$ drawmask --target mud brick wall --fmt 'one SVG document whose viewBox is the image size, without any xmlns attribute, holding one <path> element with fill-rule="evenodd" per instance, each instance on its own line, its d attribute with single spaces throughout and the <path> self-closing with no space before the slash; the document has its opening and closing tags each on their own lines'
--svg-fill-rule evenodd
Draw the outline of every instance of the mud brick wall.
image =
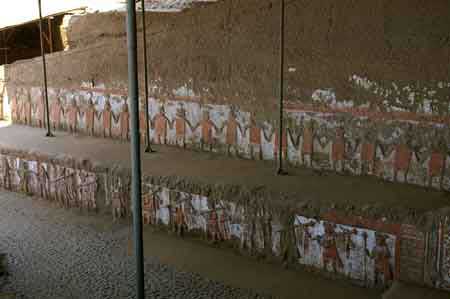
<svg viewBox="0 0 450 299">
<path fill-rule="evenodd" d="M 439 93 L 429 99 L 421 91 L 436 90 L 437 83 L 450 83 L 450 4 L 445 0 L 426 1 L 416 0 L 344 1 L 320 0 L 302 0 L 286 2 L 286 98 L 296 104 L 315 102 L 315 94 L 328 93 L 335 96 L 340 105 L 357 107 L 368 103 L 372 111 L 395 109 L 404 109 L 409 112 L 421 111 L 431 99 L 440 115 L 448 114 L 448 97 Z M 194 96 L 203 102 L 236 105 L 257 115 L 259 119 L 275 121 L 278 83 L 279 0 L 224 0 L 216 3 L 197 6 L 182 13 L 164 14 L 148 14 L 148 42 L 150 62 L 150 83 L 155 97 Z M 49 84 L 55 87 L 78 87 L 81 82 L 93 82 L 96 86 L 102 83 L 112 89 L 127 86 L 125 15 L 120 12 L 79 17 L 69 24 L 68 37 L 72 51 L 48 56 Z M 32 62 L 18 63 L 8 68 L 8 77 L 18 84 L 40 85 L 42 80 L 39 59 Z M 412 102 L 407 95 L 368 93 L 348 82 L 352 76 L 369 79 L 385 88 L 409 87 L 419 92 Z"/>
<path fill-rule="evenodd" d="M 301 215 L 305 211 L 293 208 L 295 205 L 279 198 L 270 198 L 269 194 L 247 190 L 238 186 L 218 186 L 198 185 L 180 178 L 158 177 L 143 177 L 143 221 L 145 225 L 157 226 L 174 232 L 181 236 L 199 236 L 218 245 L 231 246 L 243 253 L 271 260 L 285 263 L 295 268 L 300 267 L 348 280 L 367 287 L 385 287 L 398 277 L 399 263 L 399 225 L 368 220 L 364 226 L 352 217 L 340 219 L 341 223 L 334 217 L 323 214 L 319 219 Z M 125 217 L 130 214 L 129 189 L 129 177 L 121 171 L 111 173 L 110 186 L 111 196 L 110 203 L 114 217 Z"/>
<path fill-rule="evenodd" d="M 277 97 L 278 79 L 278 0 L 225 0 L 214 4 L 200 5 L 179 14 L 149 14 L 148 35 L 150 58 L 150 132 L 143 132 L 150 135 L 153 142 L 213 151 L 250 158 L 270 160 L 276 158 L 280 139 L 283 144 L 283 155 L 290 164 L 356 175 L 374 175 L 390 181 L 403 182 L 449 191 L 450 99 L 450 5 L 446 0 L 424 1 L 389 0 L 377 1 L 292 1 L 287 3 L 286 50 L 286 102 L 285 133 L 278 137 Z M 49 54 L 48 61 L 52 126 L 93 135 L 126 139 L 128 135 L 127 84 L 125 16 L 119 12 L 76 17 L 67 30 L 71 51 Z M 6 66 L 7 89 L 15 122 L 43 126 L 44 111 L 39 88 L 42 84 L 41 61 L 35 59 Z M 141 108 L 141 120 L 145 116 Z"/>
<path fill-rule="evenodd" d="M 449 290 L 449 236 L 448 218 L 431 215 L 427 216 L 428 221 L 436 225 L 418 228 L 414 225 L 397 223 L 383 219 L 374 219 L 353 215 L 334 209 L 320 212 L 312 211 L 306 207 L 298 207 L 297 200 L 281 197 L 258 190 L 250 190 L 242 186 L 200 184 L 177 177 L 164 177 L 144 176 L 143 181 L 143 224 L 156 226 L 176 233 L 180 236 L 199 236 L 220 246 L 231 246 L 242 253 L 282 263 L 293 268 L 301 268 L 321 273 L 331 277 L 349 280 L 356 284 L 368 287 L 385 287 L 398 280 Z M 130 214 L 129 184 L 130 178 L 125 169 L 121 169 L 116 172 L 110 172 L 109 189 L 112 195 L 110 203 L 114 217 L 126 217 Z M 431 256 L 432 261 L 426 264 L 427 256 Z M 425 240 L 432 235 L 438 236 L 431 240 Z"/>
<path fill-rule="evenodd" d="M 411 225 L 402 225 L 401 230 L 401 242 L 400 257 L 402 268 L 401 266 L 400 278 L 404 281 L 422 284 L 424 283 L 425 253 L 426 248 L 425 245 L 425 233 L 418 231 L 416 227 Z"/>
<path fill-rule="evenodd" d="M 151 225 L 177 233 L 180 237 L 197 236 L 221 246 L 233 247 L 242 253 L 286 264 L 293 268 L 304 268 L 337 278 L 346 279 L 365 287 L 386 287 L 396 280 L 403 280 L 449 290 L 450 233 L 449 217 L 430 216 L 428 220 L 434 224 L 423 231 L 412 225 L 396 223 L 385 219 L 373 219 L 354 215 L 335 209 L 320 212 L 298 206 L 298 200 L 284 197 L 262 190 L 233 185 L 210 185 L 176 177 L 143 176 L 143 192 L 142 201 L 144 225 Z M 113 219 L 131 216 L 130 187 L 130 169 L 97 165 L 88 160 L 6 149 L 0 149 L 0 187 L 17 192 L 24 192 L 37 198 L 56 202 L 64 207 L 111 214 Z"/>
<path fill-rule="evenodd" d="M 350 175 L 371 175 L 392 182 L 413 184 L 445 191 L 450 191 L 449 152 L 450 133 L 446 119 L 435 119 L 433 115 L 415 115 L 393 112 L 389 114 L 373 113 L 364 109 L 358 110 L 340 108 L 330 109 L 305 105 L 300 108 L 287 110 L 288 126 L 282 137 L 283 158 L 291 165 L 313 168 L 322 171 L 333 171 Z M 249 159 L 274 160 L 278 155 L 279 136 L 275 126 L 268 121 L 257 123 L 252 113 L 231 105 L 205 104 L 192 100 L 164 100 L 153 98 L 148 98 L 150 130 L 146 133 L 145 114 L 142 107 L 140 114 L 140 127 L 143 141 L 146 134 L 150 135 L 151 142 L 191 149 L 217 152 Z M 123 90 L 113 90 L 84 86 L 77 89 L 49 88 L 51 125 L 55 129 L 64 129 L 76 134 L 83 134 L 100 137 L 128 139 L 130 127 L 129 102 Z M 41 89 L 36 87 L 10 87 L 9 91 L 13 123 L 44 127 L 44 105 Z"/>
</svg>

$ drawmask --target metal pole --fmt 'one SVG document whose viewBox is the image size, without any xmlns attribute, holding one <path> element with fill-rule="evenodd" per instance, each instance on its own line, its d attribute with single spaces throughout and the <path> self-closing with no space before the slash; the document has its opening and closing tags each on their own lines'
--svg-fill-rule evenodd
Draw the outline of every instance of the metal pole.
<svg viewBox="0 0 450 299">
<path fill-rule="evenodd" d="M 47 73 L 46 64 L 45 53 L 43 37 L 43 24 L 42 13 L 41 0 L 38 0 L 39 14 L 39 22 L 40 36 L 41 52 L 43 65 L 44 87 L 45 107 L 45 111 L 47 128 L 47 132 L 46 137 L 54 137 L 54 136 L 51 131 L 50 119 L 49 114 L 48 92 L 47 79 Z"/>
<path fill-rule="evenodd" d="M 141 163 L 139 123 L 139 109 L 138 86 L 137 57 L 136 9 L 135 0 L 127 0 L 127 33 L 128 55 L 128 90 L 131 107 L 131 141 L 132 189 L 133 217 L 135 259 L 136 263 L 137 295 L 137 299 L 144 299 L 145 295 L 144 284 L 144 270 L 143 247 L 142 216 L 141 193 Z"/>
<path fill-rule="evenodd" d="M 50 53 L 53 53 L 53 36 L 52 27 L 51 18 L 49 18 L 47 19 L 48 25 L 48 29 L 49 33 L 48 37 L 49 49 Z"/>
<path fill-rule="evenodd" d="M 8 53 L 7 55 L 8 48 L 7 47 L 7 43 L 5 31 L 3 31 L 2 34 L 3 43 L 4 49 L 3 47 L 4 53 L 5 65 L 8 64 L 7 61 L 8 60 L 7 57 Z"/>
<path fill-rule="evenodd" d="M 285 4 L 284 0 L 280 0 L 280 32 L 280 72 L 279 77 L 280 75 L 279 82 L 279 126 L 278 149 L 278 167 L 277 174 L 280 175 L 286 174 L 283 168 L 283 157 L 282 153 L 283 149 L 283 113 L 284 83 L 284 41 L 285 9 Z"/>
<path fill-rule="evenodd" d="M 141 0 L 142 12 L 142 24 L 143 30 L 142 29 L 143 38 L 143 44 L 144 66 L 144 96 L 145 104 L 146 132 L 145 137 L 146 135 L 146 141 L 145 139 L 146 145 L 145 152 L 154 152 L 151 146 L 150 140 L 149 115 L 148 99 L 149 95 L 148 86 L 148 67 L 147 50 L 146 27 L 145 4 L 145 0 Z"/>
</svg>

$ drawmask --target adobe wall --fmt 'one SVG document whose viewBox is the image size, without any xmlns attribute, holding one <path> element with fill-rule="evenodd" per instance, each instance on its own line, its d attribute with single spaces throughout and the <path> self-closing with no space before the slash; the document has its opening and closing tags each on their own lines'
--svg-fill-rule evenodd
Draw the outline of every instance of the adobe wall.
<svg viewBox="0 0 450 299">
<path fill-rule="evenodd" d="M 365 218 L 354 215 L 343 215 L 341 211 L 332 209 L 310 217 L 307 208 L 297 206 L 295 202 L 279 197 L 274 197 L 263 191 L 250 190 L 241 186 L 200 184 L 174 177 L 143 176 L 143 221 L 145 225 L 151 225 L 177 233 L 179 237 L 190 236 L 200 237 L 219 246 L 232 247 L 242 253 L 285 264 L 293 268 L 304 268 L 336 278 L 346 279 L 365 287 L 388 287 L 395 279 L 443 289 L 450 290 L 450 224 L 448 216 L 430 215 L 428 221 L 432 226 L 423 227 L 382 219 Z M 129 217 L 131 212 L 130 191 L 130 170 L 112 165 L 99 165 L 87 160 L 76 159 L 66 156 L 52 156 L 41 153 L 1 148 L 0 153 L 0 187 L 17 192 L 24 192 L 38 199 L 49 200 L 67 208 L 76 208 L 87 211 L 112 214 L 113 218 Z"/>
<path fill-rule="evenodd" d="M 416 114 L 396 112 L 380 113 L 362 109 L 335 108 L 329 109 L 304 104 L 301 108 L 290 108 L 285 111 L 290 121 L 282 138 L 283 157 L 290 166 L 312 168 L 321 173 L 329 171 L 350 175 L 375 176 L 391 182 L 412 184 L 448 192 L 450 188 L 450 170 L 448 117 L 440 118 L 430 114 Z M 215 152 L 255 160 L 274 160 L 278 155 L 278 133 L 275 126 L 268 121 L 259 124 L 252 113 L 230 105 L 206 104 L 190 99 L 161 99 L 149 98 L 149 132 L 146 133 L 145 114 L 141 106 L 140 126 L 143 143 L 145 134 L 150 134 L 151 142 L 189 149 Z M 113 90 L 85 86 L 77 89 L 49 89 L 51 125 L 53 129 L 67 130 L 74 134 L 82 134 L 106 138 L 129 139 L 129 101 L 121 89 Z M 44 103 L 40 87 L 9 89 L 13 123 L 44 127 Z"/>
<path fill-rule="evenodd" d="M 318 1 L 287 1 L 286 50 L 286 83 L 287 99 L 294 104 L 321 102 L 317 97 L 324 92 L 343 105 L 358 107 L 367 103 L 372 110 L 388 111 L 394 109 L 423 113 L 433 101 L 433 113 L 448 114 L 450 71 L 450 4 L 444 0 L 428 2 L 399 0 L 393 1 L 340 1 L 322 0 Z M 261 116 L 263 120 L 275 121 L 278 83 L 279 1 L 258 1 L 226 0 L 214 4 L 200 5 L 183 13 L 148 14 L 148 42 L 151 72 L 151 81 L 156 97 L 196 96 L 208 103 L 233 104 Z M 126 62 L 125 19 L 123 14 L 111 13 L 75 17 L 68 30 L 69 45 L 76 51 L 49 56 L 49 84 L 54 87 L 77 87 L 83 82 L 104 83 L 108 88 L 125 87 L 127 79 Z M 41 85 L 41 74 L 39 60 L 11 66 L 8 72 L 10 80 L 29 85 Z M 407 88 L 399 94 L 382 95 L 363 88 L 350 80 L 354 77 L 366 79 L 384 89 Z M 431 96 L 423 93 L 425 89 L 438 92 Z M 408 98 L 412 92 L 418 93 L 413 100 Z"/>
<path fill-rule="evenodd" d="M 151 65 L 150 132 L 152 142 L 235 155 L 246 158 L 273 160 L 277 155 L 277 143 L 282 140 L 284 157 L 291 165 L 315 168 L 319 172 L 334 171 L 351 175 L 372 175 L 391 181 L 408 183 L 450 191 L 449 123 L 450 85 L 450 4 L 445 0 L 427 1 L 287 1 L 286 84 L 286 131 L 282 137 L 277 136 L 278 1 L 229 1 L 198 7 L 180 14 L 149 15 L 149 45 Z M 163 179 L 146 178 L 146 222 L 159 223 L 174 229 L 196 232 L 219 240 L 230 239 L 245 250 L 332 272 L 369 286 L 395 278 L 449 289 L 449 225 L 446 217 L 430 219 L 433 227 L 425 230 L 403 223 L 386 223 L 381 220 L 330 214 L 311 215 L 299 208 L 286 210 L 285 204 L 272 204 L 264 211 L 264 197 L 216 196 L 201 186 L 180 188 Z M 69 40 L 73 50 L 48 56 L 51 121 L 54 128 L 102 137 L 127 139 L 129 132 L 125 28 L 122 14 L 91 15 L 73 22 Z M 39 59 L 17 63 L 7 67 L 8 93 L 14 122 L 43 127 L 43 108 Z M 110 207 L 117 216 L 127 215 L 128 206 L 126 177 L 110 175 Z M 243 198 L 252 205 L 234 203 L 228 198 Z M 103 24 L 88 33 L 82 34 L 85 28 L 93 28 L 96 24 Z"/>
<path fill-rule="evenodd" d="M 286 50 L 286 131 L 283 136 L 284 154 L 289 162 L 323 170 L 333 170 L 351 174 L 373 174 L 391 181 L 406 182 L 448 190 L 450 185 L 448 174 L 450 134 L 449 128 L 450 90 L 449 3 L 442 0 L 424 3 L 419 1 L 340 2 L 324 1 L 293 1 L 287 3 Z M 180 14 L 149 14 L 149 35 L 151 107 L 150 116 L 152 129 L 149 133 L 154 143 L 166 143 L 217 151 L 253 158 L 272 159 L 277 155 L 277 137 L 278 1 L 242 1 L 230 0 L 208 5 L 201 5 Z M 60 107 L 52 113 L 53 123 L 63 124 L 73 96 L 81 95 L 75 100 L 79 116 L 72 115 L 72 120 L 83 121 L 83 112 L 89 109 L 88 98 L 92 97 L 97 119 L 91 125 L 96 127 L 97 135 L 111 135 L 109 127 L 116 126 L 127 92 L 125 24 L 124 15 L 119 13 L 80 16 L 71 21 L 68 34 L 71 51 L 48 55 L 49 85 L 51 89 L 51 105 Z M 6 66 L 10 102 L 16 102 L 15 113 L 36 113 L 38 119 L 28 120 L 22 115 L 22 123 L 42 124 L 42 109 L 36 87 L 41 85 L 41 66 L 39 58 Z M 109 98 L 114 112 L 103 114 L 105 98 Z M 29 95 L 20 95 L 23 86 Z M 115 122 L 109 121 L 110 115 L 115 116 Z M 106 134 L 100 132 L 105 124 Z M 31 106 L 25 103 L 31 97 Z M 83 91 L 93 91 L 90 96 Z M 61 104 L 53 102 L 58 97 Z"/>
</svg>

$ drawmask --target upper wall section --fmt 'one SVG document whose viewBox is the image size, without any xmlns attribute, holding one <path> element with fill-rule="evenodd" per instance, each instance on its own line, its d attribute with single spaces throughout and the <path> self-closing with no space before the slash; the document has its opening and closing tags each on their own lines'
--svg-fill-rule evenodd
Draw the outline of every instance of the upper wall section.
<svg viewBox="0 0 450 299">
<path fill-rule="evenodd" d="M 287 1 L 286 18 L 286 81 L 287 97 L 291 103 L 313 102 L 317 95 L 329 94 L 326 100 L 347 103 L 353 106 L 370 105 L 375 109 L 388 109 L 392 106 L 415 112 L 424 100 L 418 96 L 411 102 L 410 93 L 426 90 L 438 90 L 437 86 L 450 82 L 450 4 L 447 0 L 421 1 L 417 0 L 373 1 L 356 1 Z M 180 95 L 197 97 L 207 102 L 234 104 L 261 115 L 263 119 L 275 119 L 278 87 L 279 1 L 257 0 L 227 0 L 215 4 L 201 5 L 181 13 L 148 14 L 148 42 L 150 61 L 152 90 L 158 97 Z M 49 56 L 49 84 L 54 87 L 80 86 L 81 82 L 105 83 L 107 87 L 126 87 L 127 80 L 125 26 L 125 15 L 117 13 L 87 15 L 72 21 L 69 30 L 69 42 L 76 50 Z M 8 78 L 18 84 L 37 85 L 41 80 L 40 62 L 29 61 L 8 67 Z M 355 77 L 374 82 L 382 89 L 392 89 L 394 85 L 405 89 L 405 93 L 399 96 L 387 96 L 366 91 L 348 80 Z M 449 88 L 444 89 L 431 100 L 448 103 Z M 448 114 L 448 105 L 444 105 L 432 112 Z"/>
</svg>

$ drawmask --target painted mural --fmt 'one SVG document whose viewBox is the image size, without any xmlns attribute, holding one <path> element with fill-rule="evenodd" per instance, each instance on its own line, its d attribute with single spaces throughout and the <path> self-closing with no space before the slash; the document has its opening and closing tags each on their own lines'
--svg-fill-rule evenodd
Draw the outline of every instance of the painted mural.
<svg viewBox="0 0 450 299">
<path fill-rule="evenodd" d="M 441 222 L 439 223 L 438 228 L 435 232 L 435 238 L 434 238 L 436 246 L 432 246 L 433 256 L 433 262 L 435 267 L 435 271 L 434 282 L 436 287 L 443 289 L 450 290 L 450 220 L 447 216 L 445 219 L 441 219 Z"/>
<path fill-rule="evenodd" d="M 388 285 L 394 280 L 395 264 L 395 255 L 396 237 L 392 235 L 378 232 L 372 230 L 352 227 L 325 221 L 319 221 L 300 216 L 296 216 L 295 223 L 295 233 L 299 264 L 311 266 L 330 272 L 338 273 L 369 286 L 377 286 Z"/>
<path fill-rule="evenodd" d="M 142 199 L 144 224 L 163 226 L 180 235 L 188 233 L 199 235 L 213 243 L 230 242 L 242 250 L 259 255 L 269 255 L 282 258 L 282 253 L 286 248 L 289 228 L 284 227 L 276 217 L 271 217 L 264 209 L 252 208 L 244 204 L 227 201 L 216 200 L 200 195 L 175 190 L 164 187 L 144 183 L 144 193 Z M 386 287 L 395 279 L 396 245 L 397 237 L 391 234 L 383 233 L 372 230 L 296 216 L 293 226 L 297 262 L 302 265 L 314 267 L 324 271 L 342 275 L 351 280 L 363 285 L 373 287 Z"/>
<path fill-rule="evenodd" d="M 401 276 L 402 271 L 417 271 L 416 282 L 420 283 L 429 276 L 432 286 L 450 291 L 450 223 L 448 217 L 437 218 L 428 234 L 426 245 L 422 233 L 414 226 L 389 223 L 357 217 L 346 216 L 341 218 L 326 214 L 316 219 L 302 216 L 300 211 L 284 213 L 274 208 L 273 203 L 263 200 L 238 200 L 219 198 L 180 190 L 152 183 L 152 177 L 144 177 L 142 203 L 144 224 L 163 227 L 181 236 L 193 234 L 215 244 L 228 244 L 251 255 L 275 258 L 280 261 L 314 268 L 338 277 L 343 277 L 364 286 L 385 288 Z M 98 196 L 99 184 L 106 184 L 100 188 L 106 192 L 102 208 L 109 208 L 115 219 L 131 216 L 130 183 L 130 170 L 118 168 L 99 168 L 81 167 L 84 162 L 67 159 L 62 160 L 43 158 L 35 154 L 5 154 L 4 150 L 0 157 L 0 187 L 17 192 L 26 193 L 35 197 L 53 201 L 63 207 L 92 211 L 98 211 L 98 201 L 103 199 Z M 420 274 L 417 270 L 425 269 L 426 274 Z M 424 264 L 425 257 L 431 262 Z"/>
<path fill-rule="evenodd" d="M 41 198 L 54 201 L 65 207 L 74 207 L 82 209 L 95 211 L 97 209 L 96 198 L 98 184 L 96 174 L 82 169 L 77 169 L 69 167 L 64 167 L 57 164 L 27 159 L 6 155 L 0 155 L 0 187 L 12 191 L 21 192 Z"/>
<path fill-rule="evenodd" d="M 146 132 L 145 115 L 141 100 L 140 126 L 142 138 L 149 134 L 152 143 L 218 152 L 242 158 L 272 160 L 278 156 L 278 143 L 282 142 L 282 155 L 289 164 L 355 175 L 374 175 L 389 181 L 413 184 L 444 190 L 450 190 L 449 165 L 450 132 L 448 126 L 450 119 L 435 116 L 434 110 L 421 103 L 432 97 L 433 93 L 419 94 L 407 86 L 402 89 L 409 88 L 410 94 L 402 95 L 410 97 L 415 104 L 409 108 L 416 109 L 414 113 L 393 108 L 381 110 L 363 104 L 356 106 L 355 101 L 337 102 L 332 90 L 318 90 L 312 96 L 312 104 L 287 103 L 286 116 L 286 131 L 280 139 L 276 131 L 276 125 L 267 121 L 256 120 L 255 116 L 234 106 L 203 104 L 198 101 L 179 100 L 175 97 L 163 101 L 153 98 L 149 98 L 149 132 Z M 52 126 L 57 129 L 64 129 L 76 134 L 84 134 L 125 140 L 129 138 L 129 110 L 127 98 L 119 91 L 83 87 L 78 90 L 49 89 Z M 41 127 L 44 126 L 44 107 L 40 88 L 18 88 L 11 101 L 13 122 Z M 387 97 L 387 101 L 396 89 L 382 88 L 367 79 L 352 76 L 349 81 L 363 92 Z"/>
</svg>

